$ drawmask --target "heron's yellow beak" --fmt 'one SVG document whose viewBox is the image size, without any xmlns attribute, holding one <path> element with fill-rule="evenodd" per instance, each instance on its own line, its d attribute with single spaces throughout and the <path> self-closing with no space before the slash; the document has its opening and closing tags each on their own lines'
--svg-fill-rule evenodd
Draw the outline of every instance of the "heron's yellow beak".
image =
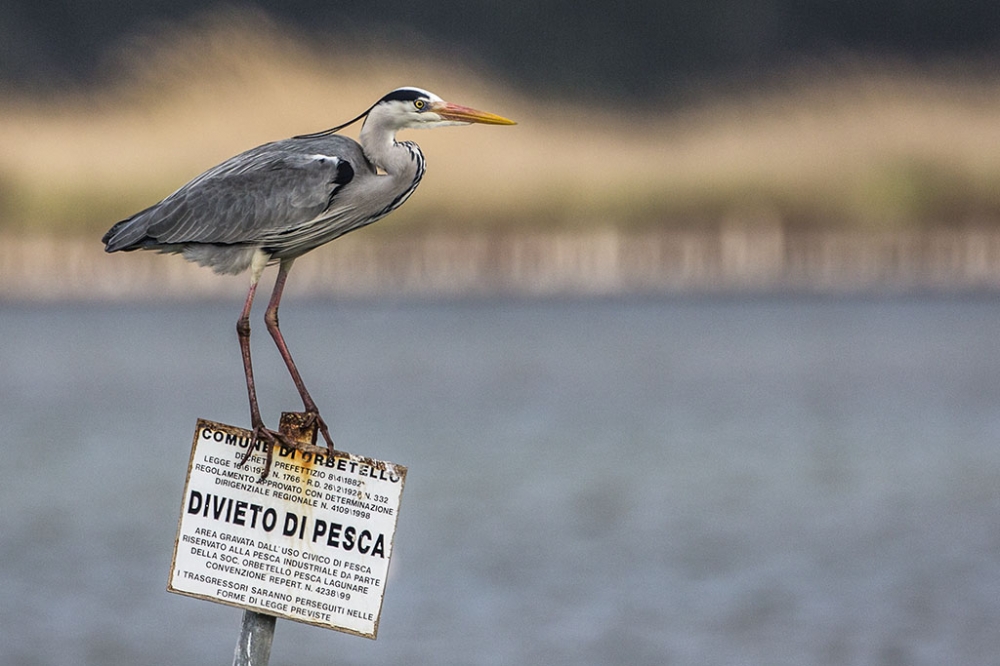
<svg viewBox="0 0 1000 666">
<path fill-rule="evenodd" d="M 443 119 L 456 122 L 488 124 L 497 125 L 515 125 L 516 122 L 498 115 L 446 102 L 436 102 L 432 108 L 433 111 Z"/>
</svg>

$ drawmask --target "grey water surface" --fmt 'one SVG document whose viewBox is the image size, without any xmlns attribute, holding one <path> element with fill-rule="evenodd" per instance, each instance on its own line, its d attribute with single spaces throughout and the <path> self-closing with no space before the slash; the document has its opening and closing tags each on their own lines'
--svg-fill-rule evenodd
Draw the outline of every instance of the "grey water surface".
<svg viewBox="0 0 1000 666">
<path fill-rule="evenodd" d="M 377 642 L 279 620 L 271 664 L 994 664 L 1000 656 L 1000 298 L 982 297 L 799 298 L 795 297 L 333 302 L 287 300 L 282 311 L 282 328 L 340 448 L 410 467 Z M 0 427 L 4 441 L 0 505 L 0 664 L 229 664 L 239 629 L 240 610 L 165 592 L 194 420 L 202 417 L 246 427 L 248 419 L 234 324 L 240 302 L 62 305 L 0 304 Z M 256 312 L 254 347 L 264 417 L 276 426 L 279 411 L 301 406 Z"/>
</svg>

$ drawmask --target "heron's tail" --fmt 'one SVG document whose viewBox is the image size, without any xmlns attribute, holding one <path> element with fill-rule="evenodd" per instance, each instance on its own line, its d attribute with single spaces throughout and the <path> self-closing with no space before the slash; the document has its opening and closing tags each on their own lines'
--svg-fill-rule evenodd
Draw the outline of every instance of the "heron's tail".
<svg viewBox="0 0 1000 666">
<path fill-rule="evenodd" d="M 147 213 L 157 206 L 152 206 L 124 220 L 118 222 L 111 227 L 102 238 L 101 242 L 105 244 L 105 251 L 109 253 L 119 251 L 128 251 L 146 248 L 157 242 L 148 235 Z"/>
</svg>

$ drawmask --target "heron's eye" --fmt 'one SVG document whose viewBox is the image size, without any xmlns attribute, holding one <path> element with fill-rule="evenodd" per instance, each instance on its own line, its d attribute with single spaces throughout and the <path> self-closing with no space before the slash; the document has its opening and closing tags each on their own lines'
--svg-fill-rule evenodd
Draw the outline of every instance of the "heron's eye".
<svg viewBox="0 0 1000 666">
<path fill-rule="evenodd" d="M 425 101 L 421 99 L 416 99 L 413 104 L 416 110 L 421 111 L 423 111 L 426 105 Z"/>
</svg>

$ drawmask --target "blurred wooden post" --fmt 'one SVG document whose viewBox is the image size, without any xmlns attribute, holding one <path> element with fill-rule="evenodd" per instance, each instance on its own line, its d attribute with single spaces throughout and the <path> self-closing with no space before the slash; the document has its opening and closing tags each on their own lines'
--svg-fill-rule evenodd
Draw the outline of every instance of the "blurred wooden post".
<svg viewBox="0 0 1000 666">
<path fill-rule="evenodd" d="M 233 666 L 268 666 L 277 617 L 244 609 L 240 636 L 234 654 Z M 309 429 L 303 428 L 303 419 L 307 416 L 302 413 L 282 413 L 279 431 L 294 440 L 316 445 L 316 429 L 314 425 Z"/>
</svg>

